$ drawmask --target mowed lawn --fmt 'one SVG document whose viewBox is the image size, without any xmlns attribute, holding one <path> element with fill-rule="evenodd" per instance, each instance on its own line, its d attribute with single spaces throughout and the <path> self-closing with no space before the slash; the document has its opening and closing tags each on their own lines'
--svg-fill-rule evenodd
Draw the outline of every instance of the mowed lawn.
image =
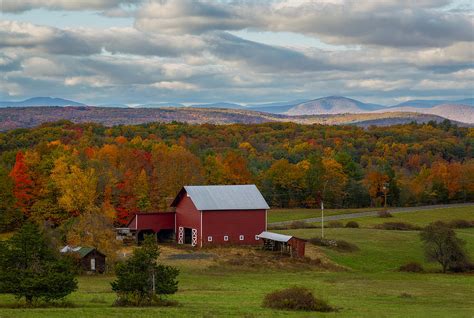
<svg viewBox="0 0 474 318">
<path fill-rule="evenodd" d="M 372 217 L 363 217 L 355 219 L 354 220 L 364 227 L 369 227 L 386 222 L 405 222 L 420 226 L 424 226 L 434 221 L 443 221 L 447 222 L 458 219 L 474 221 L 474 206 L 469 206 L 467 207 L 463 207 L 443 208 L 426 211 L 396 213 L 394 213 L 392 217 L 388 218 Z"/>
<path fill-rule="evenodd" d="M 346 267 L 348 271 L 334 272 L 317 269 L 311 270 L 292 270 L 264 268 L 253 268 L 215 265 L 210 267 L 203 266 L 198 261 L 184 260 L 175 262 L 181 268 L 179 292 L 169 298 L 179 301 L 180 307 L 160 308 L 116 308 L 111 306 L 115 297 L 110 288 L 111 276 L 79 276 L 79 290 L 66 299 L 74 304 L 75 308 L 16 309 L 0 308 L 0 317 L 176 317 L 455 317 L 474 317 L 474 275 L 429 273 L 425 274 L 403 273 L 396 271 L 400 265 L 410 261 L 418 261 L 431 271 L 440 268 L 435 264 L 428 264 L 424 260 L 418 231 L 387 231 L 368 228 L 352 229 L 341 228 L 337 229 L 326 229 L 327 238 L 342 239 L 357 244 L 361 251 L 350 253 L 342 253 L 327 249 L 321 249 L 333 261 Z M 306 286 L 338 309 L 336 313 L 316 313 L 276 311 L 262 308 L 261 303 L 265 293 L 290 286 Z M 396 216 L 410 223 L 422 225 L 443 217 L 443 210 L 434 210 L 411 213 L 403 213 Z M 474 229 L 456 230 L 459 236 L 467 241 L 467 247 L 474 258 Z M 280 232 L 308 238 L 320 235 L 320 229 L 299 229 Z M 468 218 L 471 214 L 462 209 L 450 210 L 450 216 L 443 219 Z M 14 303 L 13 297 L 0 294 L 0 304 Z M 365 218 L 368 226 L 372 226 L 379 218 Z M 381 221 L 390 221 L 396 218 L 390 218 Z"/>
<path fill-rule="evenodd" d="M 321 209 L 304 209 L 294 208 L 292 209 L 272 209 L 268 211 L 268 223 L 289 221 L 296 220 L 300 220 L 310 218 L 316 218 L 321 216 Z M 324 212 L 325 216 L 345 214 L 365 212 L 374 211 L 379 211 L 381 208 L 355 208 L 353 209 L 325 209 Z"/>
</svg>

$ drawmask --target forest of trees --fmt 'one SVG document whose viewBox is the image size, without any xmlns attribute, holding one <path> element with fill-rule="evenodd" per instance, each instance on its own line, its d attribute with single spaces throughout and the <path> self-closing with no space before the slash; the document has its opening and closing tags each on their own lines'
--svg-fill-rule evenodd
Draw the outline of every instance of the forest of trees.
<svg viewBox="0 0 474 318">
<path fill-rule="evenodd" d="M 123 225 L 135 213 L 167 210 L 171 201 L 182 186 L 192 184 L 235 184 L 256 183 L 271 207 L 316 207 L 322 198 L 328 208 L 383 206 L 385 186 L 388 206 L 399 206 L 474 201 L 474 128 L 463 128 L 453 125 L 448 121 L 442 123 L 412 124 L 364 129 L 352 126 L 301 125 L 292 123 L 271 123 L 248 125 L 194 125 L 179 123 L 107 127 L 97 124 L 79 124 L 63 121 L 44 125 L 31 129 L 19 129 L 0 133 L 0 230 L 9 230 L 28 219 L 41 223 L 69 226 L 68 241 L 84 243 L 86 231 L 91 242 L 104 235 L 113 236 L 113 228 L 108 233 L 101 224 Z"/>
</svg>

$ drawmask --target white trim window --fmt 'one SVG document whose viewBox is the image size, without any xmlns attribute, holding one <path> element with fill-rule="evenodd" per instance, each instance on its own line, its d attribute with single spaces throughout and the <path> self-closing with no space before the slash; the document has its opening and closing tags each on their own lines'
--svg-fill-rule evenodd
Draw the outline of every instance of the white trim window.
<svg viewBox="0 0 474 318">
<path fill-rule="evenodd" d="M 224 237 L 224 241 L 229 241 L 229 236 L 225 235 Z"/>
<path fill-rule="evenodd" d="M 244 239 L 244 235 L 240 235 L 239 238 L 240 241 L 243 241 Z"/>
<path fill-rule="evenodd" d="M 259 240 L 260 239 L 258 235 L 255 235 L 255 240 Z"/>
<path fill-rule="evenodd" d="M 212 236 L 208 236 L 207 240 L 209 241 L 207 242 L 212 242 L 213 241 L 213 237 Z"/>
</svg>

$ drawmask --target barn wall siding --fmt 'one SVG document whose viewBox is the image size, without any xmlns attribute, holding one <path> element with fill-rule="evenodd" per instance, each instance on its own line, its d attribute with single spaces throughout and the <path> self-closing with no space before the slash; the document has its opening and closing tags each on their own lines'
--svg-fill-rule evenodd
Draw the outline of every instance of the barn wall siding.
<svg viewBox="0 0 474 318">
<path fill-rule="evenodd" d="M 189 228 L 193 229 L 197 229 L 197 238 L 198 246 L 200 246 L 200 224 L 201 212 L 197 210 L 192 201 L 189 197 L 183 196 L 176 207 L 176 241 L 178 242 L 179 231 L 178 228 L 181 227 Z"/>
<path fill-rule="evenodd" d="M 262 244 L 260 240 L 256 240 L 255 236 L 266 230 L 265 229 L 266 221 L 266 210 L 251 210 L 237 211 L 232 210 L 228 211 L 203 211 L 203 223 L 202 227 L 203 235 L 203 246 L 218 245 L 258 245 Z M 209 236 L 212 236 L 212 242 L 207 241 Z M 244 240 L 239 239 L 240 234 L 244 236 Z M 228 236 L 228 241 L 224 241 L 224 236 Z"/>
</svg>

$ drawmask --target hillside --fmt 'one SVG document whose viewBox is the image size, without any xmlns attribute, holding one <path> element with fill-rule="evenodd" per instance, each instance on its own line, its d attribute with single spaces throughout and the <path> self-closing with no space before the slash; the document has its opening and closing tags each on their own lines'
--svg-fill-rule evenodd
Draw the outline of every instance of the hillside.
<svg viewBox="0 0 474 318">
<path fill-rule="evenodd" d="M 43 123 L 61 120 L 67 120 L 77 123 L 91 122 L 100 123 L 107 126 L 139 124 L 153 122 L 169 122 L 176 121 L 197 124 L 208 123 L 219 124 L 243 123 L 248 124 L 268 122 L 292 122 L 304 124 L 353 124 L 361 126 L 378 125 L 383 126 L 407 123 L 414 121 L 422 123 L 432 120 L 438 122 L 443 121 L 443 117 L 433 115 L 402 112 L 318 115 L 292 116 L 250 111 L 246 110 L 225 109 L 187 108 L 124 108 L 88 107 L 28 107 L 0 108 L 0 130 L 4 131 L 9 129 L 34 127 Z"/>
<path fill-rule="evenodd" d="M 85 104 L 74 101 L 69 100 L 60 98 L 44 97 L 36 97 L 21 101 L 0 101 L 0 107 L 21 107 L 42 106 L 85 106 Z"/>
<path fill-rule="evenodd" d="M 386 109 L 375 111 L 378 112 L 411 112 L 418 113 L 435 115 L 443 117 L 451 120 L 463 122 L 468 123 L 474 123 L 474 107 L 468 105 L 456 104 L 441 104 L 436 106 L 428 108 L 424 107 L 414 107 L 410 106 L 398 107 L 393 107 Z"/>
<path fill-rule="evenodd" d="M 365 103 L 349 98 L 337 96 L 331 96 L 313 100 L 299 104 L 289 109 L 285 114 L 292 115 L 308 115 L 331 114 L 356 113 L 364 113 L 383 108 L 383 106 Z"/>
</svg>

